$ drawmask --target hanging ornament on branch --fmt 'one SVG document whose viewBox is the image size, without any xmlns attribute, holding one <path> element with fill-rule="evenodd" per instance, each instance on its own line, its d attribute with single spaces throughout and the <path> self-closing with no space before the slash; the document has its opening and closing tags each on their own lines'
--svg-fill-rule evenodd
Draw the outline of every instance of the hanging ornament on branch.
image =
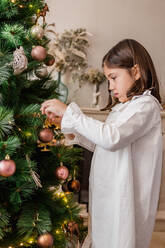
<svg viewBox="0 0 165 248">
<path fill-rule="evenodd" d="M 15 173 L 16 169 L 16 165 L 14 161 L 10 159 L 9 155 L 7 155 L 4 160 L 1 160 L 0 163 L 0 176 L 7 177 L 11 176 Z"/>
<path fill-rule="evenodd" d="M 78 193 L 80 189 L 80 182 L 78 180 L 74 179 L 75 180 L 70 180 L 67 185 L 69 191 L 71 192 Z"/>
<path fill-rule="evenodd" d="M 26 155 L 26 160 L 30 169 L 30 172 L 33 179 L 37 187 L 38 189 L 38 187 L 42 188 L 41 182 L 39 178 L 39 176 L 36 172 L 32 170 L 31 163 L 31 161 L 27 153 Z"/>
<path fill-rule="evenodd" d="M 52 66 L 54 64 L 55 60 L 54 56 L 50 54 L 47 54 L 45 61 L 44 59 L 44 64 L 48 66 Z"/>
<path fill-rule="evenodd" d="M 53 245 L 54 239 L 53 241 L 53 236 L 52 235 L 48 233 L 45 233 L 43 234 L 38 237 L 37 244 L 39 247 L 48 248 L 52 247 Z"/>
<path fill-rule="evenodd" d="M 36 47 L 32 48 L 31 54 L 32 58 L 38 61 L 42 61 L 46 58 L 47 54 L 46 49 L 44 47 L 40 46 L 34 46 Z"/>
<path fill-rule="evenodd" d="M 46 143 L 51 142 L 53 140 L 54 134 L 52 130 L 48 128 L 43 128 L 39 133 L 38 137 L 41 142 Z"/>
<path fill-rule="evenodd" d="M 71 192 L 78 193 L 80 189 L 80 184 L 79 180 L 76 179 L 76 171 L 74 168 L 73 179 L 68 182 L 67 186 L 69 191 Z"/>
<path fill-rule="evenodd" d="M 18 75 L 22 73 L 26 68 L 27 70 L 27 67 L 28 61 L 24 52 L 24 50 L 22 46 L 21 45 L 19 49 L 17 48 L 14 52 L 13 54 L 14 58 L 13 62 L 11 63 L 14 70 L 14 75 Z"/>
<path fill-rule="evenodd" d="M 44 30 L 41 26 L 37 24 L 38 25 L 33 25 L 30 31 L 32 37 L 40 40 L 43 38 L 44 34 Z"/>
<path fill-rule="evenodd" d="M 67 167 L 62 164 L 64 163 L 60 162 L 60 166 L 56 169 L 54 173 L 57 178 L 62 180 L 66 180 L 67 179 L 69 175 L 69 171 Z"/>
</svg>

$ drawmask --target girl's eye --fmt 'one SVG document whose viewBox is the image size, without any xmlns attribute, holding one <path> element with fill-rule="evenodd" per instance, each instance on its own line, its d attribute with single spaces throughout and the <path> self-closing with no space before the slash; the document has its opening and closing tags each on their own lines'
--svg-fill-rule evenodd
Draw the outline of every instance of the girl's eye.
<svg viewBox="0 0 165 248">
<path fill-rule="evenodd" d="M 112 80 L 115 80 L 117 78 L 115 77 L 111 77 Z"/>
</svg>

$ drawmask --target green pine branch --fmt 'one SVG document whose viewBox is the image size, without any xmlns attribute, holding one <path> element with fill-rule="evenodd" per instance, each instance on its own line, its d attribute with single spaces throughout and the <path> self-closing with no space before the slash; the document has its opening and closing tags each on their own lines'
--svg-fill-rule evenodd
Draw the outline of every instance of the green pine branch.
<svg viewBox="0 0 165 248">
<path fill-rule="evenodd" d="M 23 236 L 25 237 L 23 239 L 25 240 L 32 236 L 32 234 L 37 234 L 36 236 L 37 238 L 38 234 L 41 234 L 47 231 L 47 232 L 51 231 L 52 227 L 52 225 L 49 211 L 42 205 L 34 206 L 34 204 L 26 204 L 21 213 L 20 217 L 17 223 L 18 233 L 18 235 Z"/>
<path fill-rule="evenodd" d="M 4 238 L 5 234 L 5 227 L 6 229 L 9 223 L 10 216 L 8 212 L 7 213 L 6 209 L 1 206 L 0 207 L 0 240 Z"/>
<path fill-rule="evenodd" d="M 13 111 L 10 110 L 4 107 L 0 106 L 0 140 L 10 133 L 11 133 L 11 131 L 13 128 L 14 120 L 13 115 Z"/>
<path fill-rule="evenodd" d="M 8 80 L 11 75 L 11 69 L 6 65 L 0 65 L 0 85 L 5 84 L 7 80 Z"/>
<path fill-rule="evenodd" d="M 23 25 L 19 24 L 9 24 L 5 23 L 1 28 L 0 37 L 1 38 L 5 40 L 7 45 L 10 47 L 15 48 L 23 45 L 24 38 L 26 37 L 26 32 L 27 32 Z"/>
<path fill-rule="evenodd" d="M 10 156 L 12 156 L 20 146 L 20 139 L 19 141 L 18 137 L 11 136 L 5 141 L 0 141 L 0 158 L 1 160 L 4 159 L 7 154 Z"/>
</svg>

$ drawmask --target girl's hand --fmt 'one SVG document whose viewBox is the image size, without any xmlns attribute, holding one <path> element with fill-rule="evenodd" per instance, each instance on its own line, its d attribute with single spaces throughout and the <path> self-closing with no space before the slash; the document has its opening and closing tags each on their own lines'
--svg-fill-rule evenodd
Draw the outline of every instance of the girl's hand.
<svg viewBox="0 0 165 248">
<path fill-rule="evenodd" d="M 67 107 L 67 105 L 60 101 L 56 99 L 50 99 L 52 100 L 48 100 L 41 104 L 41 109 L 40 109 L 42 113 L 42 114 L 46 114 L 46 115 L 51 122 L 52 120 L 52 122 L 56 120 L 58 116 L 62 118 L 64 114 Z"/>
</svg>

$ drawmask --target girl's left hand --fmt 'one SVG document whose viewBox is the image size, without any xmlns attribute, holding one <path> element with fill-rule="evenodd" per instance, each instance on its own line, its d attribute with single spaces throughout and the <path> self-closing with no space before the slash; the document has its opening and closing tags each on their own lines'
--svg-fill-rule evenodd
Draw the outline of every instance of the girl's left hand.
<svg viewBox="0 0 165 248">
<path fill-rule="evenodd" d="M 40 109 L 42 113 L 42 114 L 46 114 L 46 115 L 50 120 L 55 121 L 53 120 L 57 117 L 63 117 L 64 114 L 67 107 L 67 105 L 60 101 L 56 99 L 50 99 L 52 100 L 48 100 L 41 104 L 41 109 Z"/>
</svg>

